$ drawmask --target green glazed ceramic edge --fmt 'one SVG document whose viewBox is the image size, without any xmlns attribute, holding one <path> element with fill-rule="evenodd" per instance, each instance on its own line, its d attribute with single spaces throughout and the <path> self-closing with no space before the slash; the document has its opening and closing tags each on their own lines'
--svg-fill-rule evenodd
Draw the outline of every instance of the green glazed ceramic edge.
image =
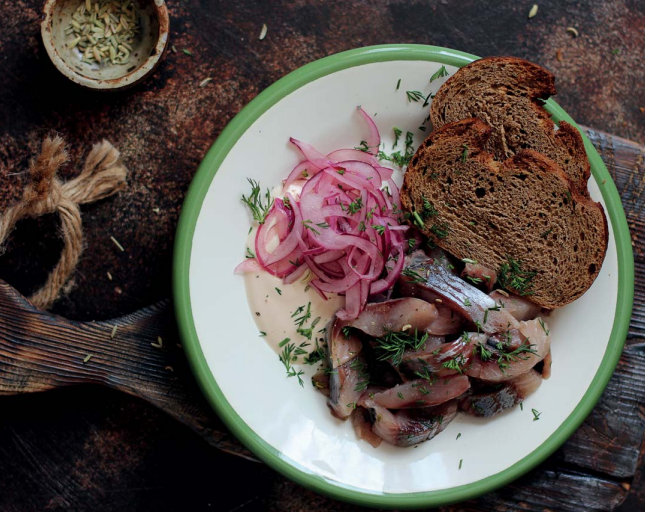
<svg viewBox="0 0 645 512">
<path fill-rule="evenodd" d="M 505 470 L 473 483 L 443 490 L 397 494 L 369 492 L 333 481 L 315 474 L 288 459 L 261 439 L 238 415 L 222 393 L 206 362 L 195 329 L 190 300 L 189 277 L 192 242 L 197 221 L 205 195 L 219 167 L 242 134 L 265 112 L 280 100 L 311 81 L 344 69 L 376 62 L 403 60 L 423 60 L 461 67 L 477 59 L 474 55 L 439 47 L 419 45 L 383 45 L 356 49 L 333 55 L 308 64 L 280 79 L 252 100 L 225 128 L 207 154 L 193 180 L 183 204 L 174 246 L 173 288 L 176 314 L 180 333 L 192 370 L 206 398 L 230 431 L 255 455 L 274 469 L 303 486 L 333 498 L 365 506 L 384 508 L 410 508 L 435 507 L 473 498 L 508 484 L 542 462 L 566 441 L 590 413 L 604 390 L 620 358 L 630 322 L 634 291 L 634 265 L 630 234 L 617 189 L 601 158 L 586 135 L 582 133 L 593 175 L 600 187 L 614 231 L 618 261 L 618 296 L 615 316 L 609 343 L 597 373 L 583 398 L 557 431 L 531 453 Z M 577 127 L 574 121 L 553 101 L 549 100 L 545 106 L 556 122 L 564 120 Z"/>
</svg>

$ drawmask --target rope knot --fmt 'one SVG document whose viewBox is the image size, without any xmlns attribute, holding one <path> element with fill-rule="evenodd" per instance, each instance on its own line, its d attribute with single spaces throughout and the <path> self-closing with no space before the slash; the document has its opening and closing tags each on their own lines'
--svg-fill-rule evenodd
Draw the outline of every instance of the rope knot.
<svg viewBox="0 0 645 512">
<path fill-rule="evenodd" d="M 75 178 L 63 184 L 57 177 L 57 172 L 68 160 L 64 141 L 60 136 L 44 139 L 40 155 L 30 163 L 30 182 L 25 188 L 21 201 L 8 209 L 0 219 L 0 248 L 19 220 L 27 217 L 36 218 L 46 214 L 58 212 L 61 218 L 64 245 L 60 260 L 49 276 L 46 284 L 30 298 L 33 304 L 47 310 L 59 297 L 63 288 L 68 281 L 76 266 L 83 248 L 83 236 L 80 210 L 79 205 L 105 198 L 125 188 L 127 170 L 120 161 L 120 153 L 106 140 L 94 145 L 88 156 L 81 173 Z"/>
</svg>

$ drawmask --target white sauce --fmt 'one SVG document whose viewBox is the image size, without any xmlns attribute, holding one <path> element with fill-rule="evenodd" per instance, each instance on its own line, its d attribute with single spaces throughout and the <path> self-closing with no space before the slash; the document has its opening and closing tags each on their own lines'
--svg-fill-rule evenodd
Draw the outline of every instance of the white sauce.
<svg viewBox="0 0 645 512">
<path fill-rule="evenodd" d="M 328 300 L 324 300 L 320 294 L 311 286 L 305 292 L 310 276 L 309 270 L 294 284 L 284 284 L 282 280 L 264 271 L 257 273 L 246 273 L 244 277 L 247 299 L 260 334 L 265 333 L 264 339 L 277 354 L 284 349 L 280 345 L 287 337 L 291 340 L 287 343 L 292 343 L 309 353 L 316 348 L 316 340 L 320 345 L 324 340 L 324 329 L 336 312 L 345 305 L 345 297 L 328 293 Z M 296 319 L 304 315 L 310 302 L 311 317 L 304 323 L 303 328 L 310 328 L 313 321 L 318 319 L 310 341 L 303 335 L 297 332 L 298 327 L 295 323 Z M 247 239 L 247 247 L 254 251 L 257 228 L 253 228 Z M 302 305 L 305 309 L 300 313 L 293 315 Z M 300 347 L 304 342 L 309 344 Z M 275 189 L 272 194 L 277 195 Z"/>
</svg>

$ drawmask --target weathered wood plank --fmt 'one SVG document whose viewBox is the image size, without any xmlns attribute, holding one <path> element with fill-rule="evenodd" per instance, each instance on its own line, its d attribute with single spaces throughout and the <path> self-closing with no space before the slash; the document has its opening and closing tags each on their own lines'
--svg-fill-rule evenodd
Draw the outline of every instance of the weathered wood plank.
<svg viewBox="0 0 645 512">
<path fill-rule="evenodd" d="M 613 509 L 623 501 L 629 490 L 629 484 L 570 470 L 565 467 L 551 466 L 547 468 L 537 470 L 499 490 L 488 494 L 478 499 L 439 509 L 442 512 L 508 512 L 512 511 L 535 512 L 606 512 Z M 272 512 L 294 511 L 329 510 L 336 512 L 358 512 L 366 509 L 356 506 L 337 502 L 303 489 L 290 481 L 284 480 L 275 490 L 271 505 L 268 510 Z M 240 506 L 246 500 L 240 499 Z"/>
<path fill-rule="evenodd" d="M 645 192 L 645 147 L 624 139 L 591 129 L 585 128 L 587 134 L 605 162 L 620 195 L 632 237 L 635 263 L 635 289 L 634 306 L 630 328 L 629 337 L 645 337 Z"/>
<path fill-rule="evenodd" d="M 636 473 L 640 448 L 645 430 L 645 352 L 641 349 L 630 347 L 624 353 L 615 372 L 598 404 L 580 428 L 574 433 L 561 450 L 557 453 L 556 457 L 572 465 L 616 478 L 629 479 Z"/>
<path fill-rule="evenodd" d="M 7 284 L 0 282 L 0 395 L 36 392 L 82 383 L 101 384 L 143 398 L 189 426 L 215 447 L 231 453 L 255 460 L 223 427 L 202 396 L 192 376 L 176 334 L 172 311 L 166 302 L 113 321 L 84 323 L 71 321 L 39 311 Z"/>
<path fill-rule="evenodd" d="M 86 323 L 69 321 L 37 310 L 8 285 L 0 283 L 0 362 L 0 395 L 39 391 L 81 383 L 102 384 L 145 399 L 197 431 L 212 445 L 231 453 L 255 460 L 222 426 L 204 400 L 193 379 L 180 346 L 169 306 L 163 303 L 116 320 Z M 515 484 L 456 510 L 510 510 L 516 506 L 528 510 L 544 505 L 536 496 L 547 486 L 561 486 L 566 497 L 571 494 L 568 485 L 593 488 L 583 496 L 577 492 L 568 501 L 557 495 L 562 510 L 574 510 L 576 506 L 617 503 L 624 499 L 626 486 L 636 470 L 639 450 L 645 426 L 643 399 L 645 395 L 645 359 L 643 344 L 645 328 L 645 290 L 637 280 L 636 309 L 630 330 L 630 347 L 625 353 L 601 401 L 584 424 L 551 460 L 567 466 L 538 471 L 531 476 L 520 492 Z M 633 174 L 641 171 L 643 149 L 635 144 L 590 130 L 589 135 L 603 156 L 624 198 L 627 216 L 635 233 L 637 272 L 645 276 L 645 262 L 638 235 L 645 229 L 645 224 L 637 213 L 643 207 L 642 184 Z"/>
</svg>

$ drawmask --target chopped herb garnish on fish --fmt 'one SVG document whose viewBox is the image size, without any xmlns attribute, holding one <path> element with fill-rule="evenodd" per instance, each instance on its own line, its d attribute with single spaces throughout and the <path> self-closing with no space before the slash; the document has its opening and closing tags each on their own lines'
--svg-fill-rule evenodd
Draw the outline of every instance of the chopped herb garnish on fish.
<svg viewBox="0 0 645 512">
<path fill-rule="evenodd" d="M 399 77 L 396 87 L 395 91 L 396 90 L 398 91 L 400 87 L 401 83 L 401 79 Z"/>
<path fill-rule="evenodd" d="M 463 434 L 459 433 L 458 434 L 456 438 L 457 441 L 461 436 Z"/>
<path fill-rule="evenodd" d="M 275 288 L 276 292 L 280 295 L 282 295 L 282 293 L 281 289 L 280 289 L 276 287 Z"/>
<path fill-rule="evenodd" d="M 459 373 L 463 373 L 463 369 L 467 362 L 468 362 L 462 354 L 458 354 L 457 356 L 449 360 L 442 363 L 442 367 L 448 369 L 457 371 Z"/>
<path fill-rule="evenodd" d="M 264 337 L 268 334 L 264 331 L 260 331 L 260 333 L 259 337 Z"/>
<path fill-rule="evenodd" d="M 416 329 L 413 334 L 409 331 L 392 332 L 394 331 L 387 332 L 384 336 L 374 339 L 375 347 L 374 349 L 378 360 L 382 361 L 387 360 L 394 366 L 398 366 L 401 362 L 404 351 L 408 349 L 416 351 L 420 350 L 426 342 L 428 337 L 428 333 L 418 333 Z"/>
<path fill-rule="evenodd" d="M 410 282 L 417 283 L 424 283 L 427 281 L 427 277 L 423 275 L 420 274 L 414 270 L 408 267 L 409 268 L 405 268 L 402 272 L 402 276 L 403 275 L 410 278 Z"/>
<path fill-rule="evenodd" d="M 534 415 L 533 421 L 536 421 L 540 419 L 541 412 L 537 411 L 536 409 L 532 409 L 533 417 Z"/>
<path fill-rule="evenodd" d="M 385 226 L 379 225 L 372 225 L 373 229 L 380 235 L 384 235 L 385 231 Z"/>
<path fill-rule="evenodd" d="M 550 332 L 551 331 L 547 329 L 544 322 L 541 317 L 538 317 L 538 321 L 544 332 L 547 336 L 548 336 Z"/>
<path fill-rule="evenodd" d="M 459 470 L 461 470 L 462 469 L 463 459 L 461 459 L 459 463 Z"/>
<path fill-rule="evenodd" d="M 247 253 L 245 257 L 248 259 L 249 258 L 255 258 L 256 256 L 253 251 L 249 250 L 251 249 L 247 247 L 246 250 Z"/>
</svg>

